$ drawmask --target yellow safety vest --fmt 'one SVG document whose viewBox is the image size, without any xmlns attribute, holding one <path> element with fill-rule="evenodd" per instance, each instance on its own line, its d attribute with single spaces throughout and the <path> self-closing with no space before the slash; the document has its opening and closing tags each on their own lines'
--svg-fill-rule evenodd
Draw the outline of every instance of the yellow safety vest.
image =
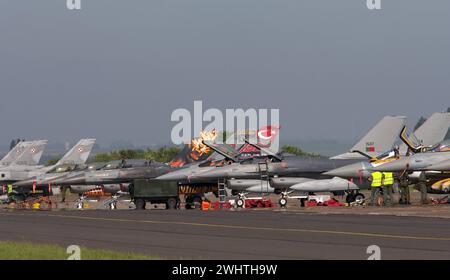
<svg viewBox="0 0 450 280">
<path fill-rule="evenodd" d="M 394 180 L 393 173 L 391 172 L 383 172 L 384 178 L 384 183 L 382 184 L 387 185 L 392 185 L 394 184 Z"/>
<path fill-rule="evenodd" d="M 8 184 L 8 192 L 7 190 L 8 194 L 12 192 L 12 188 L 13 190 L 12 184 Z"/>
<path fill-rule="evenodd" d="M 380 187 L 382 183 L 382 173 L 377 171 L 378 172 L 374 172 L 370 175 L 372 175 L 372 180 L 371 187 Z"/>
</svg>

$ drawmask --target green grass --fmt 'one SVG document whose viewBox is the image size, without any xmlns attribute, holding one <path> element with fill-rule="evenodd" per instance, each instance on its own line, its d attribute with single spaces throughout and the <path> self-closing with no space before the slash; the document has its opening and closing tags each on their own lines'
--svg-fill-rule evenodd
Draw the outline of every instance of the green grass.
<svg viewBox="0 0 450 280">
<path fill-rule="evenodd" d="M 58 245 L 42 244 L 38 244 L 26 242 L 6 242 L 0 241 L 0 260 L 66 260 L 71 255 L 66 252 L 66 248 Z M 131 253 L 124 253 L 107 250 L 88 249 L 84 247 L 81 247 L 81 260 L 153 260 L 160 259 L 157 257 L 148 256 Z"/>
</svg>

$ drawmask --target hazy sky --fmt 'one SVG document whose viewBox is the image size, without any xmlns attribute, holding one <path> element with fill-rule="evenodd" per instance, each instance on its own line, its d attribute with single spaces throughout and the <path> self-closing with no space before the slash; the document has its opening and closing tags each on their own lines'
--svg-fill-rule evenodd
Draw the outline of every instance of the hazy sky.
<svg viewBox="0 0 450 280">
<path fill-rule="evenodd" d="M 135 0 L 82 0 L 82 11 L 68 11 L 63 0 L 1 0 L 0 5 L 0 115 L 2 125 L 0 143 L 8 143 L 12 137 L 43 138 L 53 141 L 74 141 L 82 137 L 96 137 L 101 145 L 120 140 L 129 140 L 138 145 L 169 142 L 172 125 L 170 115 L 175 108 L 193 109 L 193 100 L 203 100 L 205 107 L 228 108 L 279 108 L 282 125 L 282 139 L 352 139 L 364 133 L 385 114 L 407 115 L 414 123 L 419 116 L 446 109 L 450 104 L 450 0 L 382 0 L 382 11 L 367 10 L 365 0 Z"/>
</svg>

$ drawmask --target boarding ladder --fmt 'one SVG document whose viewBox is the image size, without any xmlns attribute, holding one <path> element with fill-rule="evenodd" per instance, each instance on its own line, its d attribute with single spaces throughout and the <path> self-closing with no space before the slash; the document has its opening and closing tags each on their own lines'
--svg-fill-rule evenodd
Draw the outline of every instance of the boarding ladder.
<svg viewBox="0 0 450 280">
<path fill-rule="evenodd" d="M 220 204 L 224 204 L 226 201 L 227 192 L 226 191 L 226 180 L 224 179 L 219 179 L 218 182 L 218 192 L 219 202 Z"/>
</svg>

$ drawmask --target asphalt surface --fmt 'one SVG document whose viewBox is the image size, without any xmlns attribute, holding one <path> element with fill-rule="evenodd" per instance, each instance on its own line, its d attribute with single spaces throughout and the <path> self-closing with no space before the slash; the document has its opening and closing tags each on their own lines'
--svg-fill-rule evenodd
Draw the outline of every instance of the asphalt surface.
<svg viewBox="0 0 450 280">
<path fill-rule="evenodd" d="M 186 211 L 154 210 L 138 211 L 134 210 L 112 211 L 60 211 L 0 210 L 0 240 L 27 241 L 46 243 L 54 243 L 64 246 L 75 244 L 91 248 L 102 248 L 120 251 L 141 253 L 171 259 L 368 259 L 366 251 L 369 245 L 380 246 L 382 259 L 450 259 L 450 223 L 448 219 L 415 217 L 405 217 L 370 215 L 332 215 L 305 213 L 300 211 L 260 210 L 228 211 Z"/>
</svg>

